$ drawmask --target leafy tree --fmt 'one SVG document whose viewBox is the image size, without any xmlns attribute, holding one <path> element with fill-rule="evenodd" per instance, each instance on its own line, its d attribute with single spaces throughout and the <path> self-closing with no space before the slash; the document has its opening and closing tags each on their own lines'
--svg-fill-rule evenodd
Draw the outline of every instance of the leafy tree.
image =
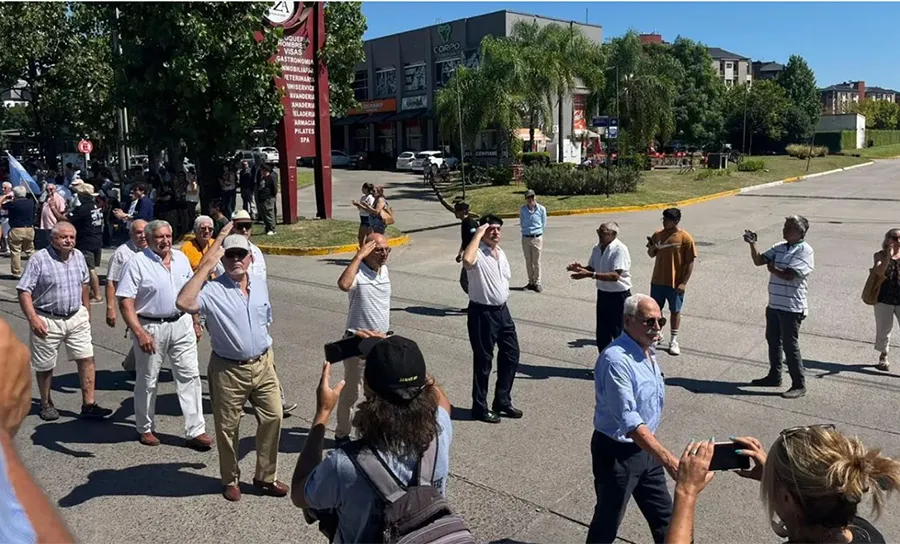
<svg viewBox="0 0 900 544">
<path fill-rule="evenodd" d="M 321 55 L 328 69 L 330 94 L 329 101 L 332 116 L 339 117 L 345 115 L 350 108 L 357 106 L 352 87 L 356 66 L 366 60 L 362 39 L 367 29 L 367 22 L 361 10 L 361 2 L 336 2 L 332 1 L 325 4 L 326 43 Z"/>
<path fill-rule="evenodd" d="M 783 139 L 785 131 L 785 115 L 790 111 L 791 103 L 783 88 L 774 81 L 765 80 L 754 82 L 753 86 L 741 85 L 732 88 L 726 93 L 725 100 L 726 125 L 731 143 L 737 148 L 742 148 L 746 138 L 746 153 L 752 154 L 754 137 L 771 146 Z"/>
<path fill-rule="evenodd" d="M 802 57 L 798 55 L 791 55 L 784 71 L 779 74 L 777 82 L 783 88 L 790 103 L 790 107 L 785 120 L 785 132 L 784 137 L 787 143 L 805 141 L 810 138 L 818 121 L 821 109 L 819 93 L 816 84 L 815 74 Z"/>
<path fill-rule="evenodd" d="M 865 99 L 859 102 L 854 102 L 849 105 L 848 109 L 848 113 L 858 113 L 864 115 L 866 119 L 866 127 L 872 129 L 879 129 L 890 130 L 898 128 L 898 121 L 900 121 L 900 105 L 890 101 L 873 99 Z"/>
<path fill-rule="evenodd" d="M 723 129 L 724 119 L 722 110 L 725 88 L 714 67 L 707 49 L 704 45 L 679 36 L 668 50 L 681 67 L 681 76 L 677 82 L 674 104 L 675 124 L 675 137 L 700 145 L 710 144 L 719 141 Z"/>
</svg>

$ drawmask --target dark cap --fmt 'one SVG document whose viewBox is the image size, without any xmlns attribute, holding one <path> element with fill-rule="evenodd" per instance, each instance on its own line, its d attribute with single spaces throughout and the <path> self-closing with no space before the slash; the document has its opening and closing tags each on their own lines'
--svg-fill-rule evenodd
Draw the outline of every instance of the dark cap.
<svg viewBox="0 0 900 544">
<path fill-rule="evenodd" d="M 529 190 L 526 191 L 524 196 L 527 198 L 535 197 L 536 195 L 535 191 L 529 189 Z"/>
<path fill-rule="evenodd" d="M 458 212 L 461 211 L 468 211 L 470 207 L 469 204 L 463 201 L 461 201 L 454 204 L 454 210 Z"/>
<path fill-rule="evenodd" d="M 366 359 L 364 375 L 367 385 L 375 394 L 393 404 L 404 404 L 416 398 L 427 384 L 426 367 L 424 358 L 417 344 L 412 340 L 399 336 L 392 336 L 385 338 L 365 338 L 360 344 L 360 351 Z"/>
</svg>

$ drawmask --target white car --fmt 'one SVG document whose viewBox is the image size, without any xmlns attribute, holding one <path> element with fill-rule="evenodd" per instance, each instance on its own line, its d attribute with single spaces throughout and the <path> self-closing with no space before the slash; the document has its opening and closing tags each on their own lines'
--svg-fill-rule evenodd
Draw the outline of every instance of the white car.
<svg viewBox="0 0 900 544">
<path fill-rule="evenodd" d="M 258 154 L 262 157 L 264 162 L 269 163 L 277 163 L 279 160 L 279 153 L 277 149 L 273 147 L 257 147 L 250 150 L 254 153 Z"/>
<path fill-rule="evenodd" d="M 397 157 L 396 164 L 396 170 L 401 171 L 406 171 L 411 170 L 411 166 L 414 161 L 415 157 L 415 153 L 408 151 L 402 153 Z"/>
<path fill-rule="evenodd" d="M 350 161 L 350 156 L 346 153 L 342 151 L 336 150 L 332 150 L 331 155 L 332 167 L 349 167 Z"/>
<path fill-rule="evenodd" d="M 426 162 L 429 162 L 433 165 L 439 166 L 443 163 L 442 152 L 438 151 L 424 151 L 416 154 L 415 159 L 411 164 L 411 172 L 423 173 Z"/>
</svg>

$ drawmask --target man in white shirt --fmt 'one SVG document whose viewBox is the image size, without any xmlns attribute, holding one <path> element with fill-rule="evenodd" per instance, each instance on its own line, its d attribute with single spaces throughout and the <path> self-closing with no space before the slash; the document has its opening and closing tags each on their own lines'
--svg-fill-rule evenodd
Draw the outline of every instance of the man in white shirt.
<svg viewBox="0 0 900 544">
<path fill-rule="evenodd" d="M 589 278 L 596 280 L 597 295 L 596 310 L 596 339 L 598 351 L 602 352 L 608 345 L 622 333 L 624 321 L 624 304 L 626 299 L 631 296 L 630 255 L 627 246 L 617 238 L 619 227 L 616 222 L 607 222 L 600 225 L 597 231 L 599 243 L 594 246 L 587 267 L 577 262 L 571 264 L 566 268 L 571 274 L 571 278 L 577 280 Z"/>
<path fill-rule="evenodd" d="M 159 439 L 153 434 L 157 379 L 164 358 L 169 361 L 175 378 L 178 399 L 185 421 L 186 446 L 199 451 L 211 450 L 212 440 L 206 433 L 202 405 L 202 388 L 198 364 L 197 341 L 201 335 L 199 323 L 189 315 L 176 309 L 177 295 L 193 274 L 189 261 L 185 255 L 172 247 L 172 230 L 169 222 L 158 220 L 148 223 L 144 231 L 149 246 L 127 263 L 116 291 L 123 318 L 133 333 L 137 374 L 134 393 L 135 423 L 142 445 L 159 446 Z"/>
<path fill-rule="evenodd" d="M 132 222 L 129 228 L 130 240 L 117 248 L 109 262 L 105 292 L 106 296 L 106 324 L 113 329 L 117 325 L 116 292 L 118 284 L 121 280 L 125 266 L 136 254 L 144 250 L 147 246 L 147 241 L 144 232 L 147 222 L 139 219 Z M 122 366 L 125 371 L 135 373 L 135 363 L 134 348 L 133 344 L 127 356 L 122 362 Z"/>
<path fill-rule="evenodd" d="M 341 290 L 348 293 L 349 307 L 345 335 L 350 336 L 359 330 L 367 330 L 387 334 L 390 329 L 390 314 L 391 284 L 386 262 L 391 250 L 385 237 L 374 232 L 366 237 L 362 246 L 338 279 L 338 285 Z M 341 392 L 337 408 L 337 424 L 335 436 L 337 442 L 342 443 L 349 440 L 352 423 L 352 413 L 363 391 L 364 361 L 357 356 L 343 361 L 345 386 Z"/>
<path fill-rule="evenodd" d="M 499 423 L 501 416 L 517 419 L 522 417 L 523 412 L 513 406 L 510 395 L 519 360 L 519 347 L 515 325 L 506 304 L 509 297 L 510 266 L 505 253 L 499 246 L 503 221 L 495 215 L 486 215 L 480 219 L 480 226 L 464 252 L 462 260 L 468 276 L 470 301 L 467 313 L 467 328 L 473 352 L 473 401 L 472 414 L 475 419 L 488 423 Z M 497 375 L 493 404 L 489 411 L 486 400 L 495 344 L 498 346 Z"/>
</svg>

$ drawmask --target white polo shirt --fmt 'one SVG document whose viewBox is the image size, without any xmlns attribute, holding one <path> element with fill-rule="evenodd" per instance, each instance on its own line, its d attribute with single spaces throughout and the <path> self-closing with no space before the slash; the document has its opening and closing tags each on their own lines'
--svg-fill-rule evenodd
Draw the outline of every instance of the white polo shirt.
<svg viewBox="0 0 900 544">
<path fill-rule="evenodd" d="M 349 310 L 346 328 L 356 330 L 373 330 L 385 333 L 390 330 L 390 310 L 391 284 L 387 266 L 383 265 L 377 273 L 362 262 L 348 293 L 349 303 Z"/>
<path fill-rule="evenodd" d="M 137 248 L 130 240 L 128 242 L 118 247 L 114 253 L 108 264 L 107 281 L 111 281 L 120 282 L 123 274 L 125 266 L 141 249 Z"/>
<path fill-rule="evenodd" d="M 248 270 L 249 273 L 261 276 L 265 280 L 267 280 L 267 268 L 265 259 L 263 254 L 259 247 L 250 242 L 250 251 L 253 257 L 253 261 Z"/>
<path fill-rule="evenodd" d="M 619 279 L 615 281 L 604 281 L 596 280 L 596 286 L 598 290 L 606 292 L 624 292 L 630 290 L 632 286 L 629 269 L 631 265 L 630 254 L 626 245 L 616 237 L 606 248 L 602 248 L 600 244 L 595 245 L 590 256 L 588 266 L 598 273 L 608 273 L 622 270 Z"/>
<path fill-rule="evenodd" d="M 479 304 L 495 306 L 505 304 L 509 297 L 509 281 L 511 277 L 511 269 L 505 253 L 499 246 L 496 248 L 497 256 L 493 255 L 490 247 L 482 242 L 479 246 L 476 261 L 472 268 L 466 268 L 469 285 L 469 297 L 471 301 Z"/>
<path fill-rule="evenodd" d="M 126 265 L 116 292 L 117 298 L 134 298 L 136 313 L 141 316 L 156 318 L 166 318 L 180 313 L 175 304 L 178 293 L 194 274 L 187 258 L 180 250 L 172 249 L 169 270 L 164 266 L 160 257 L 149 248 L 146 248 L 131 259 Z"/>
</svg>

